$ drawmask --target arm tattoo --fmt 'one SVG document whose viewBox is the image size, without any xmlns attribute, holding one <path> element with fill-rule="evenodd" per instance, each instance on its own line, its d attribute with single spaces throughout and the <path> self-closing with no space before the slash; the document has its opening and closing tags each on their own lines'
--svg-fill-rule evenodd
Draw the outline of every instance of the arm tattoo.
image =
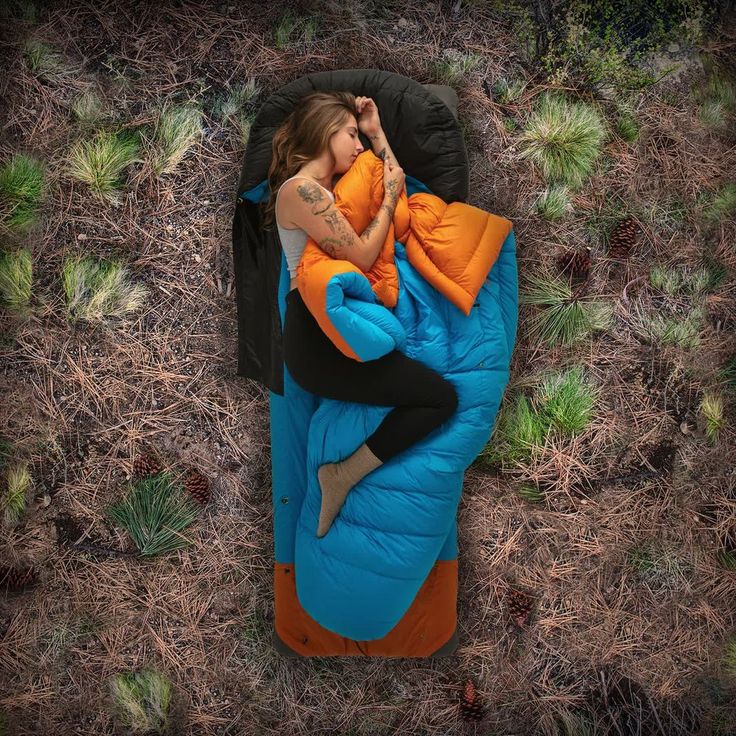
<svg viewBox="0 0 736 736">
<path fill-rule="evenodd" d="M 326 197 L 322 188 L 312 182 L 297 186 L 297 191 L 302 200 L 311 205 L 311 212 L 315 215 L 322 215 L 331 230 L 338 237 L 328 237 L 321 240 L 318 244 L 327 254 L 336 259 L 343 258 L 344 249 L 351 247 L 354 241 L 354 237 L 345 227 L 345 221 L 339 217 L 337 210 L 329 211 L 334 205 L 331 199 Z"/>
<path fill-rule="evenodd" d="M 319 202 L 325 199 L 322 188 L 312 183 L 297 185 L 297 192 L 304 201 L 311 204 Z"/>
<path fill-rule="evenodd" d="M 373 230 L 378 226 L 379 222 L 380 212 L 385 209 L 389 222 L 391 221 L 393 214 L 391 208 L 385 203 L 381 205 L 376 216 L 366 228 L 361 235 L 361 239 L 366 240 L 369 238 Z"/>
<path fill-rule="evenodd" d="M 388 182 L 386 189 L 386 194 L 391 202 L 391 206 L 395 207 L 399 197 L 400 193 L 398 190 L 397 182 L 394 180 Z"/>
</svg>

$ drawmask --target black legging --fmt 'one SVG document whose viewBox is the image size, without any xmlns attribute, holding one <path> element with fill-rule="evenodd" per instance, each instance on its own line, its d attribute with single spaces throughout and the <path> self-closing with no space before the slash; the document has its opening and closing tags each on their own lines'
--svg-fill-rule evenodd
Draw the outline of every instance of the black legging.
<svg viewBox="0 0 736 736">
<path fill-rule="evenodd" d="M 428 366 L 395 350 L 378 359 L 361 362 L 344 355 L 325 334 L 304 303 L 298 289 L 294 288 L 286 296 L 285 323 L 283 333 L 284 360 L 294 381 L 309 392 L 327 398 L 393 407 L 366 443 L 375 456 L 384 461 L 404 450 L 437 428 L 456 411 L 458 400 L 454 385 Z"/>
</svg>

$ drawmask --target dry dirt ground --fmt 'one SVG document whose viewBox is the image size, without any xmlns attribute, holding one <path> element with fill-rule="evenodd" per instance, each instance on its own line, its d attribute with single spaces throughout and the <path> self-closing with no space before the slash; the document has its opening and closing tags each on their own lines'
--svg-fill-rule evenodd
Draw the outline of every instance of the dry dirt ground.
<svg viewBox="0 0 736 736">
<path fill-rule="evenodd" d="M 733 474 L 734 396 L 719 384 L 718 371 L 734 354 L 734 221 L 706 227 L 698 216 L 698 196 L 735 179 L 734 137 L 709 131 L 699 120 L 688 90 L 703 83 L 703 66 L 684 56 L 682 73 L 659 80 L 636 99 L 642 136 L 631 145 L 612 135 L 593 177 L 574 197 L 571 216 L 551 224 L 533 210 L 545 182 L 531 163 L 521 158 L 510 118 L 522 125 L 545 84 L 538 71 L 523 63 L 513 22 L 488 5 L 426 2 L 405 6 L 322 3 L 317 37 L 277 49 L 272 32 L 287 6 L 255 3 L 154 4 L 71 2 L 41 6 L 37 20 L 4 22 L 0 162 L 23 150 L 47 162 L 47 188 L 39 225 L 26 236 L 7 236 L 6 245 L 24 244 L 34 253 L 33 313 L 24 320 L 3 312 L 1 433 L 30 464 L 34 498 L 49 494 L 49 505 L 32 503 L 18 524 L 3 527 L 0 549 L 8 564 L 35 564 L 40 579 L 26 591 L 0 595 L 0 706 L 9 734 L 101 734 L 122 732 L 112 714 L 108 682 L 117 673 L 151 667 L 172 679 L 174 732 L 185 734 L 524 734 L 585 733 L 560 726 L 566 714 L 599 714 L 595 733 L 717 733 L 715 722 L 734 724 L 734 678 L 722 659 L 735 628 L 736 572 L 718 564 L 717 552 L 734 540 L 736 481 Z M 552 265 L 564 248 L 590 246 L 593 267 L 588 290 L 615 303 L 614 328 L 571 349 L 545 347 L 528 336 L 530 307 L 522 304 L 508 395 L 529 385 L 545 369 L 582 363 L 600 392 L 593 423 L 575 439 L 551 442 L 534 461 L 503 469 L 469 467 L 459 510 L 459 650 L 444 660 L 283 659 L 272 647 L 272 537 L 268 393 L 260 384 L 236 376 L 236 325 L 230 230 L 244 146 L 234 126 L 210 113 L 218 95 L 254 76 L 261 90 L 253 108 L 288 80 L 324 69 L 375 67 L 434 83 L 430 63 L 448 49 L 475 52 L 483 61 L 456 84 L 470 161 L 470 203 L 513 220 L 519 249 L 519 278 Z M 129 167 L 118 205 L 101 202 L 67 175 L 63 157 L 81 133 L 69 110 L 75 97 L 97 87 L 114 118 L 131 126 L 149 125 L 161 100 L 197 100 L 206 112 L 204 135 L 172 174 L 155 178 L 144 161 Z M 72 547 L 77 543 L 127 551 L 131 540 L 102 513 L 126 489 L 133 459 L 144 448 L 153 448 L 174 472 L 195 466 L 211 480 L 212 498 L 195 523 L 190 548 L 148 561 Z M 727 278 L 706 300 L 708 317 L 695 350 L 647 342 L 634 329 L 636 309 L 658 309 L 663 299 L 646 281 L 652 263 L 694 264 L 706 249 L 727 266 Z M 151 292 L 144 308 L 124 322 L 71 324 L 65 315 L 58 270 L 66 254 L 120 255 Z M 73 73 L 42 80 L 25 65 L 20 45 L 32 36 L 56 48 Z M 607 258 L 604 233 L 625 212 L 635 213 L 643 238 L 623 263 Z M 714 445 L 701 432 L 698 407 L 704 391 L 716 387 L 725 395 L 725 427 Z M 501 592 L 511 582 L 535 596 L 533 615 L 522 630 L 510 625 Z M 470 677 L 487 707 L 483 722 L 469 727 L 458 719 L 457 693 Z M 488 85 L 500 76 L 524 78 L 528 86 L 515 102 L 502 106 L 489 97 Z M 523 482 L 546 489 L 543 504 L 528 503 L 516 492 Z M 647 550 L 652 564 L 637 568 L 630 563 L 631 550 Z M 733 53 L 733 31 L 709 50 Z M 686 203 L 685 218 L 670 218 L 674 199 Z M 613 116 L 611 101 L 597 101 Z"/>
</svg>

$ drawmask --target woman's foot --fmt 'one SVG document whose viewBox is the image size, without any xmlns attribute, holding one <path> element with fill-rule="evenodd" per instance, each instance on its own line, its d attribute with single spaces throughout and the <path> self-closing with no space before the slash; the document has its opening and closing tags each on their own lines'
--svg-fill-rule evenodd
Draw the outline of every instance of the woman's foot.
<svg viewBox="0 0 736 736">
<path fill-rule="evenodd" d="M 328 531 L 334 519 L 338 514 L 350 490 L 367 474 L 382 464 L 381 460 L 374 455 L 364 442 L 353 454 L 341 462 L 324 464 L 318 470 L 318 479 L 321 490 L 321 506 L 317 533 L 316 537 L 323 537 Z"/>
</svg>

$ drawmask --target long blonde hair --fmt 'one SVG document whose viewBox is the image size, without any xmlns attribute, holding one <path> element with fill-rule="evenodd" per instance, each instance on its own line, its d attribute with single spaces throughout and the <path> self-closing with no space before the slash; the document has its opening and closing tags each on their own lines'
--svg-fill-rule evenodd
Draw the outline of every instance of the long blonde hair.
<svg viewBox="0 0 736 736">
<path fill-rule="evenodd" d="M 318 157 L 327 149 L 334 167 L 335 159 L 329 147 L 329 139 L 349 120 L 349 113 L 357 117 L 354 94 L 344 91 L 317 91 L 303 97 L 275 133 L 272 140 L 272 159 L 268 172 L 269 198 L 262 206 L 264 228 L 270 229 L 275 221 L 275 204 L 276 194 L 281 184 L 296 173 L 305 163 Z"/>
</svg>

